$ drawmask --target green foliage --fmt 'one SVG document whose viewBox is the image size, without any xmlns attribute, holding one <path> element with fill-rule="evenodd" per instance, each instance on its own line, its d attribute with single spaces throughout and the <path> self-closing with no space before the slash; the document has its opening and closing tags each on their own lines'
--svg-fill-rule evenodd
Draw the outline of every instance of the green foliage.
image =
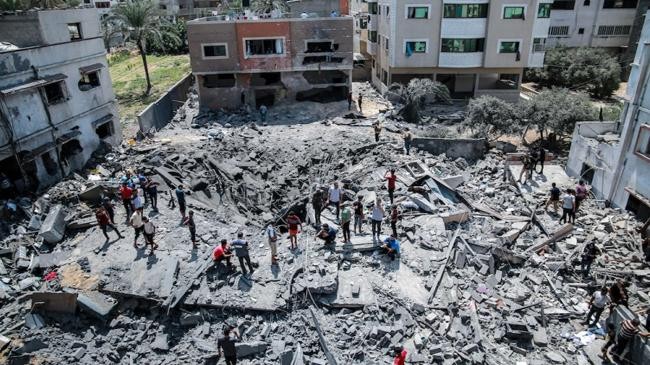
<svg viewBox="0 0 650 365">
<path fill-rule="evenodd" d="M 555 86 L 584 91 L 598 98 L 607 98 L 618 88 L 620 81 L 621 67 L 617 60 L 603 49 L 599 48 L 583 48 L 571 49 L 563 47 L 558 47 L 546 51 L 544 68 L 530 69 L 525 73 L 529 80 L 535 81 L 546 87 Z"/>
<path fill-rule="evenodd" d="M 489 141 L 494 141 L 504 135 L 513 133 L 521 129 L 521 123 L 517 111 L 513 105 L 499 98 L 487 95 L 483 95 L 470 101 L 468 108 L 467 115 L 464 124 L 475 132 L 476 137 L 485 138 Z"/>
<path fill-rule="evenodd" d="M 282 12 L 286 12 L 289 8 L 286 0 L 254 0 L 251 5 L 251 10 L 257 13 L 262 14 L 270 13 L 274 10 L 278 10 Z"/>
<path fill-rule="evenodd" d="M 27 8 L 28 7 L 28 3 L 23 0 L 0 0 L 0 10 L 5 11 L 11 11 L 11 12 L 19 10 L 23 10 Z"/>
<path fill-rule="evenodd" d="M 407 86 L 397 83 L 392 84 L 389 88 L 389 91 L 397 95 L 404 106 L 402 110 L 402 115 L 407 122 L 415 123 L 420 120 L 419 112 L 421 108 L 427 101 L 432 102 L 450 102 L 451 99 L 448 88 L 443 84 L 429 79 L 419 79 L 415 78 L 410 80 Z"/>
<path fill-rule="evenodd" d="M 164 32 L 160 43 L 155 41 L 155 40 L 152 36 L 148 36 L 146 40 L 148 47 L 148 52 L 155 54 L 184 54 L 188 52 L 188 48 L 186 40 L 187 38 L 187 28 L 185 20 L 179 20 L 174 24 L 170 24 L 168 28 L 168 32 Z"/>
<path fill-rule="evenodd" d="M 553 88 L 544 90 L 530 100 L 526 101 L 523 106 L 522 118 L 525 119 L 528 127 L 537 127 L 543 137 L 543 132 L 548 130 L 558 135 L 568 135 L 572 133 L 576 122 L 580 121 L 597 120 L 598 117 L 597 112 L 593 107 L 589 98 L 586 94 L 572 92 L 564 88 Z"/>
</svg>

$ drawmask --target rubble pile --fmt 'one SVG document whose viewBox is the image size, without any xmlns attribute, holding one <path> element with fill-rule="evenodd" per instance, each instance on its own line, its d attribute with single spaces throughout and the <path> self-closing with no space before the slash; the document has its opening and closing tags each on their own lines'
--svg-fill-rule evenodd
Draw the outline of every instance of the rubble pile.
<svg viewBox="0 0 650 365">
<path fill-rule="evenodd" d="M 22 199 L 0 245 L 0 358 L 12 363 L 38 362 L 45 363 L 217 363 L 217 340 L 226 324 L 238 328 L 242 338 L 236 349 L 242 364 L 389 364 L 394 346 L 405 346 L 409 363 L 583 363 L 599 353 L 589 346 L 603 340 L 603 328 L 587 331 L 582 323 L 592 291 L 621 277 L 631 281 L 629 308 L 638 309 L 649 304 L 648 270 L 639 258 L 637 223 L 628 213 L 600 206 L 598 201 L 585 200 L 574 225 L 557 223 L 559 217 L 543 207 L 547 192 L 541 174 L 527 187 L 514 183 L 506 154 L 494 148 L 476 164 L 419 151 L 404 156 L 396 122 L 387 117 L 381 141 L 375 144 L 371 126 L 377 116 L 344 118 L 348 106 L 334 102 L 329 107 L 340 114 L 309 124 L 272 123 L 270 127 L 250 122 L 251 115 L 198 114 L 190 99 L 176 121 L 153 137 L 94 160 L 87 171 L 63 181 L 35 200 Z M 384 175 L 393 167 L 398 177 L 394 203 L 400 210 L 398 230 L 402 253 L 393 261 L 381 254 L 365 223 L 363 235 L 353 234 L 350 243 L 342 243 L 340 229 L 336 247 L 329 251 L 314 237 L 317 229 L 310 198 L 315 189 L 326 189 L 334 181 L 342 182 L 346 202 L 360 196 L 367 210 L 377 198 L 390 208 Z M 128 169 L 146 174 L 159 183 L 158 210 L 144 209 L 157 228 L 156 241 L 160 247 L 152 256 L 132 246 L 134 235 L 115 193 L 121 176 Z M 237 232 L 245 232 L 256 271 L 249 277 L 212 263 L 211 252 L 221 238 L 233 240 Z M 284 234 L 279 245 L 279 265 L 272 267 L 264 228 L 271 222 L 285 234 L 287 212 L 295 211 L 303 221 L 298 250 L 290 251 Z M 104 242 L 92 210 L 103 196 L 116 198 L 116 226 L 127 238 Z M 200 248 L 192 250 L 187 230 L 171 200 L 178 185 L 186 189 L 188 208 L 194 211 Z M 593 240 L 604 251 L 586 277 L 578 269 L 583 246 Z M 322 221 L 339 228 L 333 207 L 323 210 Z M 391 227 L 385 222 L 383 238 Z"/>
</svg>

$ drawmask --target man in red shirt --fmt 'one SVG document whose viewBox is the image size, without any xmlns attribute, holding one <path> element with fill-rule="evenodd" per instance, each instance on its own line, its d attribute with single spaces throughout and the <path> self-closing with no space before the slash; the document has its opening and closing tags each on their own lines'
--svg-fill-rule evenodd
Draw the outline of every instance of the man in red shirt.
<svg viewBox="0 0 650 365">
<path fill-rule="evenodd" d="M 230 248 L 227 243 L 227 239 L 222 239 L 220 245 L 216 247 L 213 251 L 212 256 L 213 261 L 217 264 L 223 261 L 225 261 L 228 268 L 230 269 L 232 265 L 230 261 L 232 254 Z"/>
<path fill-rule="evenodd" d="M 387 184 L 388 192 L 391 204 L 393 204 L 394 196 L 394 192 L 396 187 L 396 183 L 397 177 L 395 173 L 395 169 L 391 169 L 389 173 L 388 173 L 383 177 L 387 180 Z"/>
<path fill-rule="evenodd" d="M 111 227 L 117 233 L 119 238 L 123 238 L 123 237 L 117 228 L 111 223 L 110 218 L 108 214 L 104 208 L 98 208 L 95 213 L 97 221 L 107 241 L 110 239 L 107 233 L 107 227 Z"/>
<path fill-rule="evenodd" d="M 397 346 L 394 350 L 396 355 L 393 362 L 393 365 L 405 365 L 405 363 L 407 355 L 407 351 L 401 346 Z"/>
<path fill-rule="evenodd" d="M 128 186 L 126 182 L 124 182 L 120 188 L 119 190 L 122 201 L 126 212 L 126 216 L 129 217 L 131 212 L 135 210 L 133 208 L 131 202 L 131 201 L 133 194 L 133 189 L 132 189 Z"/>
<path fill-rule="evenodd" d="M 297 234 L 302 230 L 302 223 L 299 217 L 298 217 L 293 211 L 289 213 L 286 221 L 288 225 L 290 242 L 292 250 L 297 249 Z M 300 227 L 300 231 L 299 230 Z"/>
</svg>

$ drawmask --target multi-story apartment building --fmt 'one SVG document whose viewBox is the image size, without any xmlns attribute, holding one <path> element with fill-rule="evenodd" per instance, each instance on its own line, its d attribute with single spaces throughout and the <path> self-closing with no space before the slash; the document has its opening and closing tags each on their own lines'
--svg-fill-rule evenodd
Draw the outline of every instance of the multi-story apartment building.
<svg viewBox="0 0 650 365">
<path fill-rule="evenodd" d="M 632 66 L 625 97 L 626 101 L 620 120 L 611 122 L 585 122 L 576 124 L 566 171 L 571 175 L 587 181 L 598 198 L 609 202 L 614 206 L 623 207 L 636 213 L 639 218 L 644 220 L 650 217 L 650 147 L 650 12 L 648 12 L 645 21 Z"/>
<path fill-rule="evenodd" d="M 552 0 L 523 1 L 519 0 L 414 0 L 405 2 L 393 0 L 368 0 L 368 37 L 366 50 L 372 56 L 372 82 L 383 93 L 392 82 L 406 83 L 413 78 L 430 78 L 445 84 L 455 99 L 489 94 L 511 101 L 517 101 L 524 67 L 540 67 L 544 62 L 544 46 L 550 21 L 550 9 Z"/>
<path fill-rule="evenodd" d="M 201 107 L 213 109 L 222 107 L 233 108 L 246 104 L 253 107 L 268 106 L 283 99 L 323 101 L 345 99 L 351 87 L 351 73 L 353 65 L 353 19 L 348 16 L 333 16 L 311 12 L 309 17 L 267 18 L 261 19 L 251 14 L 233 17 L 223 16 L 202 18 L 188 22 L 188 39 L 192 71 L 196 78 Z"/>
<path fill-rule="evenodd" d="M 640 0 L 555 0 L 552 5 L 551 22 L 549 30 L 548 45 L 553 46 L 561 45 L 569 47 L 598 47 L 615 48 L 627 46 L 636 15 L 636 9 Z"/>
<path fill-rule="evenodd" d="M 55 182 L 72 171 L 82 167 L 101 143 L 118 144 L 121 139 L 120 125 L 96 8 L 85 9 L 30 11 L 17 14 L 0 16 L 0 41 L 4 42 L 0 52 L 0 172 L 7 175 L 19 190 L 37 189 Z"/>
</svg>

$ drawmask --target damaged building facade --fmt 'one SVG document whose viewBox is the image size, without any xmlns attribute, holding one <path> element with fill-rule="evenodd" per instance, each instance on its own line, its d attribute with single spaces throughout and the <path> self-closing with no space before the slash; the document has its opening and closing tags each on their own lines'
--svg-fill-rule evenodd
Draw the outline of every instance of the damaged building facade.
<svg viewBox="0 0 650 365">
<path fill-rule="evenodd" d="M 4 42 L 0 54 L 0 171 L 7 175 L 18 191 L 35 190 L 54 183 L 71 172 L 82 167 L 101 143 L 116 144 L 122 139 L 115 98 L 107 65 L 97 9 L 82 9 L 38 11 L 0 16 L 0 41 Z"/>
<path fill-rule="evenodd" d="M 246 104 L 254 107 L 269 106 L 281 100 L 312 101 L 328 102 L 345 99 L 351 89 L 351 75 L 353 64 L 353 22 L 351 17 L 345 16 L 330 17 L 319 13 L 309 13 L 308 17 L 275 18 L 267 19 L 232 19 L 227 16 L 202 18 L 188 22 L 188 39 L 192 71 L 196 79 L 201 108 L 236 108 Z"/>
<path fill-rule="evenodd" d="M 650 81 L 650 13 L 645 16 L 645 22 L 637 49 L 626 91 L 626 103 L 619 121 L 605 122 L 587 122 L 577 123 L 573 135 L 567 170 L 569 174 L 584 180 L 591 185 L 593 190 L 601 200 L 608 201 L 615 206 L 630 210 L 643 220 L 650 218 L 650 182 L 650 92 L 648 88 Z"/>
<path fill-rule="evenodd" d="M 386 91 L 391 83 L 407 83 L 414 78 L 427 78 L 438 81 L 446 85 L 454 98 L 478 97 L 482 95 L 490 95 L 514 102 L 518 101 L 523 69 L 527 67 L 539 67 L 543 65 L 545 51 L 544 47 L 550 22 L 551 0 L 524 2 L 515 0 L 483 1 L 418 1 L 405 4 L 394 0 L 368 0 L 368 20 L 360 23 L 361 28 L 367 27 L 367 31 L 360 34 L 361 52 L 366 51 L 372 58 L 372 83 L 382 92 Z"/>
</svg>

